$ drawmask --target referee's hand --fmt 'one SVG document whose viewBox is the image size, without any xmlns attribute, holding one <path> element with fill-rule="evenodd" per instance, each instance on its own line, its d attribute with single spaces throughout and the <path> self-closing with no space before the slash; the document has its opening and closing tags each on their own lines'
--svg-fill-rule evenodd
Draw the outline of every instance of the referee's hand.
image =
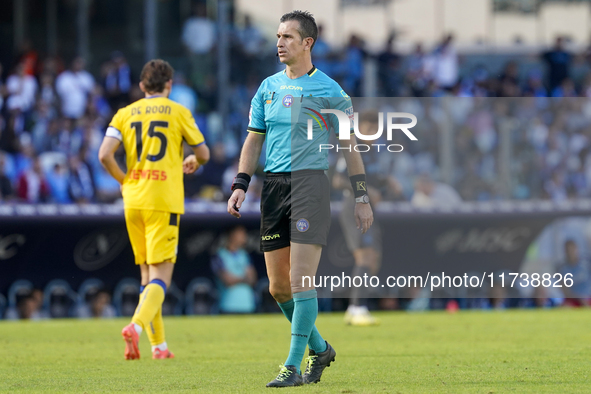
<svg viewBox="0 0 591 394">
<path fill-rule="evenodd" d="M 356 203 L 355 206 L 355 217 L 356 221 L 357 229 L 361 230 L 362 234 L 366 233 L 369 229 L 373 223 L 373 213 L 370 204 Z"/>
<path fill-rule="evenodd" d="M 235 189 L 232 194 L 228 201 L 227 212 L 237 218 L 241 217 L 239 210 L 242 204 L 245 199 L 245 194 L 244 190 L 240 189 Z"/>
</svg>

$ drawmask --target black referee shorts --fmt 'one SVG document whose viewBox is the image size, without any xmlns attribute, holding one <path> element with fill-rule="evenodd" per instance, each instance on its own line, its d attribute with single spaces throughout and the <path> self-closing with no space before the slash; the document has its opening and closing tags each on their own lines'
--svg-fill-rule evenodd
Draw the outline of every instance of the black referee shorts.
<svg viewBox="0 0 591 394">
<path fill-rule="evenodd" d="M 263 186 L 261 201 L 261 251 L 265 252 L 279 249 L 290 246 L 290 242 L 306 244 L 318 244 L 325 246 L 327 241 L 331 218 L 330 211 L 330 190 L 329 181 L 323 170 L 303 170 L 290 173 L 267 173 Z"/>
</svg>

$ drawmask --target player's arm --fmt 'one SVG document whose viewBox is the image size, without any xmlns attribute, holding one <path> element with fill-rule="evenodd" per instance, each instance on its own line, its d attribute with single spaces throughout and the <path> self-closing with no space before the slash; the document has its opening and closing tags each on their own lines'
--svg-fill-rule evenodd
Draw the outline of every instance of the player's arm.
<svg viewBox="0 0 591 394">
<path fill-rule="evenodd" d="M 121 144 L 120 140 L 114 137 L 105 136 L 99 150 L 99 159 L 101 163 L 105 168 L 109 174 L 115 178 L 122 185 L 126 174 L 122 171 L 115 159 L 115 153 Z"/>
<path fill-rule="evenodd" d="M 241 217 L 239 210 L 245 198 L 246 191 L 251 178 L 257 168 L 263 144 L 265 140 L 265 134 L 253 132 L 249 132 L 247 136 L 241 152 L 238 169 L 238 174 L 234 181 L 232 188 L 233 192 L 228 201 L 227 212 L 238 218 Z"/>
<path fill-rule="evenodd" d="M 349 140 L 340 140 L 338 144 L 342 147 L 344 156 L 347 166 L 349 176 L 353 189 L 354 196 L 359 197 L 363 195 L 367 195 L 367 186 L 365 180 L 365 171 L 362 159 L 361 154 L 351 147 L 356 141 L 354 136 L 352 135 Z M 369 203 L 356 202 L 355 207 L 355 215 L 357 227 L 363 233 L 367 232 L 373 223 L 373 213 Z"/>
<path fill-rule="evenodd" d="M 210 152 L 205 142 L 203 135 L 199 129 L 193 116 L 189 110 L 183 107 L 178 114 L 178 120 L 180 127 L 181 133 L 185 142 L 191 147 L 193 154 L 188 155 L 183 162 L 183 172 L 186 174 L 190 174 L 194 172 L 202 165 L 206 164 L 210 158 Z"/>
<path fill-rule="evenodd" d="M 205 164 L 209 161 L 210 157 L 210 151 L 208 147 L 205 143 L 202 143 L 197 146 L 191 146 L 193 153 L 185 158 L 183 162 L 183 171 L 185 174 L 189 174 L 193 173 L 201 166 Z"/>
</svg>

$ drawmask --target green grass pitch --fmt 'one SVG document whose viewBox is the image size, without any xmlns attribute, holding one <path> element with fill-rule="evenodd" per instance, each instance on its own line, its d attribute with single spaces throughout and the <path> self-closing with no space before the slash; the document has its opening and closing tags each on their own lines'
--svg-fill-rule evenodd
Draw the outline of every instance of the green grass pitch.
<svg viewBox="0 0 591 394">
<path fill-rule="evenodd" d="M 348 327 L 343 324 L 342 314 L 321 314 L 316 325 L 337 351 L 336 362 L 326 370 L 321 382 L 315 385 L 288 389 L 266 389 L 265 384 L 274 378 L 288 351 L 290 337 L 288 321 L 281 315 L 224 316 L 165 318 L 167 341 L 177 357 L 173 360 L 152 360 L 148 340 L 143 334 L 140 344 L 142 359 L 138 361 L 123 361 L 124 344 L 119 333 L 128 320 L 60 320 L 37 322 L 0 322 L 0 392 L 158 392 L 243 393 L 279 390 L 290 392 L 337 393 L 580 393 L 591 392 L 591 310 L 520 310 L 501 312 L 462 312 L 454 314 L 439 312 L 412 314 L 399 312 L 376 314 L 383 321 L 379 327 Z"/>
</svg>

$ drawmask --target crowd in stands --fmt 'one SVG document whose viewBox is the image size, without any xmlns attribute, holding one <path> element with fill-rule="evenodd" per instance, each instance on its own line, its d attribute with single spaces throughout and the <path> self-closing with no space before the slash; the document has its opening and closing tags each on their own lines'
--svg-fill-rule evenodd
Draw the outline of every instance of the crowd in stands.
<svg viewBox="0 0 591 394">
<path fill-rule="evenodd" d="M 559 37 L 553 47 L 540 55 L 536 66 L 524 72 L 519 61 L 509 61 L 501 73 L 491 73 L 485 65 L 462 69 L 452 35 L 445 36 L 438 45 L 427 50 L 420 44 L 405 56 L 397 53 L 395 35 L 389 37 L 383 50 L 377 53 L 368 51 L 362 38 L 353 34 L 344 48 L 337 49 L 324 40 L 322 26 L 314 50 L 314 64 L 338 81 L 352 97 L 362 97 L 364 80 L 369 78 L 364 67 L 369 60 L 376 63 L 377 96 L 416 98 L 414 103 L 404 102 L 422 118 L 416 129 L 422 133 L 418 144 L 405 145 L 405 151 L 391 158 L 386 170 L 404 186 L 404 199 L 411 200 L 417 177 L 427 174 L 441 179 L 439 131 L 443 122 L 450 122 L 454 135 L 454 175 L 447 181 L 467 200 L 547 198 L 558 201 L 591 193 L 591 163 L 589 159 L 590 111 L 584 98 L 591 95 L 591 72 L 574 74 L 572 68 L 590 61 L 588 53 L 576 54 L 568 51 L 566 42 Z M 3 70 L 0 64 L 0 201 L 35 203 L 112 203 L 120 197 L 118 184 L 104 171 L 97 158 L 97 151 L 110 118 L 120 108 L 143 96 L 137 85 L 138 73 L 128 63 L 123 53 L 116 51 L 100 67 L 100 74 L 93 75 L 86 70 L 85 60 L 79 57 L 66 64 L 58 57 L 42 57 L 27 43 L 18 57 Z M 196 175 L 186 178 L 187 198 L 222 200 L 226 195 L 247 125 L 250 102 L 261 80 L 282 67 L 275 59 L 273 42 L 267 40 L 247 15 L 239 28 L 231 28 L 231 74 L 230 113 L 223 128 L 217 109 L 216 62 L 216 24 L 205 15 L 203 6 L 197 5 L 193 16 L 185 22 L 181 39 L 187 50 L 188 67 L 176 73 L 171 98 L 191 109 L 213 152 L 212 161 Z M 502 128 L 508 128 L 511 135 L 511 186 L 499 177 Z M 442 97 L 456 100 L 449 116 L 426 104 L 429 97 Z M 122 151 L 118 158 L 124 163 Z"/>
</svg>

